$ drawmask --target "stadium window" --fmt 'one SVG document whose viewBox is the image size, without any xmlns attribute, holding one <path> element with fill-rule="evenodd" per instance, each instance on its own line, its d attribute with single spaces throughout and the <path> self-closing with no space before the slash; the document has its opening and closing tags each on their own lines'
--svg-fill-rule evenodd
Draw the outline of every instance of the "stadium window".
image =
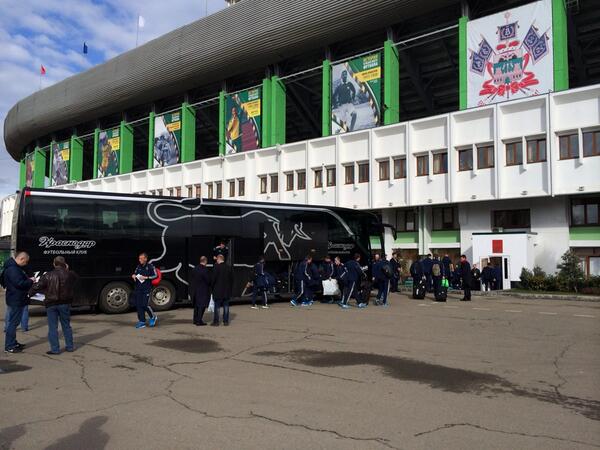
<svg viewBox="0 0 600 450">
<path fill-rule="evenodd" d="M 292 191 L 294 188 L 294 175 L 293 173 L 290 173 L 286 174 L 286 190 L 288 191 Z"/>
<path fill-rule="evenodd" d="M 406 158 L 397 158 L 399 159 L 394 159 L 394 179 L 399 179 L 406 178 L 407 171 L 406 168 Z"/>
<path fill-rule="evenodd" d="M 578 146 L 579 142 L 577 132 L 572 134 L 564 135 L 559 136 L 559 152 L 561 160 L 573 159 L 579 157 L 579 150 Z"/>
<path fill-rule="evenodd" d="M 236 181 L 233 180 L 229 181 L 229 197 L 235 197 L 235 182 Z"/>
<path fill-rule="evenodd" d="M 327 186 L 329 187 L 336 186 L 336 168 L 327 168 Z"/>
<path fill-rule="evenodd" d="M 433 225 L 432 229 L 437 231 L 442 230 L 454 230 L 458 229 L 457 216 L 457 211 L 456 207 L 438 207 L 432 209 L 433 219 Z"/>
<path fill-rule="evenodd" d="M 201 186 L 202 185 L 198 184 L 196 186 L 195 184 L 196 198 L 201 198 Z"/>
<path fill-rule="evenodd" d="M 176 187 L 175 189 L 175 193 L 176 197 L 181 197 L 182 193 L 182 188 L 180 187 Z"/>
<path fill-rule="evenodd" d="M 546 138 L 528 139 L 527 142 L 527 159 L 528 163 L 546 162 Z"/>
<path fill-rule="evenodd" d="M 270 191 L 272 193 L 277 193 L 278 191 L 278 175 L 276 174 L 271 174 L 270 177 L 270 184 L 271 182 Z"/>
<path fill-rule="evenodd" d="M 297 174 L 297 188 L 298 190 L 302 190 L 306 189 L 306 172 L 304 171 L 298 171 Z"/>
<path fill-rule="evenodd" d="M 523 161 L 522 154 L 522 143 L 523 142 L 519 141 L 512 142 L 506 143 L 506 166 L 520 165 Z"/>
<path fill-rule="evenodd" d="M 159 196 L 163 196 L 163 189 L 158 189 L 157 191 L 157 195 Z"/>
<path fill-rule="evenodd" d="M 417 215 L 415 209 L 409 209 L 405 210 L 396 210 L 396 227 L 397 231 L 403 232 L 407 232 L 416 231 L 417 227 Z"/>
<path fill-rule="evenodd" d="M 388 180 L 390 179 L 389 166 L 389 160 L 385 160 L 383 161 L 379 161 L 379 180 L 382 181 Z"/>
<path fill-rule="evenodd" d="M 167 188 L 167 196 L 172 197 L 173 195 L 173 188 Z"/>
<path fill-rule="evenodd" d="M 492 212 L 492 228 L 513 229 L 525 229 L 530 228 L 530 209 L 520 209 L 518 210 L 498 210 Z"/>
<path fill-rule="evenodd" d="M 428 155 L 419 155 L 421 156 L 416 156 L 417 168 L 417 176 L 425 176 L 429 175 L 429 160 Z"/>
<path fill-rule="evenodd" d="M 599 215 L 600 205 L 600 197 L 590 197 L 592 198 L 571 199 L 571 226 L 600 225 Z"/>
<path fill-rule="evenodd" d="M 494 168 L 494 149 L 493 145 L 482 145 L 477 147 L 477 165 L 478 169 Z"/>
<path fill-rule="evenodd" d="M 220 182 L 216 182 L 216 198 L 221 200 L 223 192 L 222 191 L 222 183 Z"/>
<path fill-rule="evenodd" d="M 600 130 L 595 130 L 597 131 L 583 132 L 583 156 L 585 157 L 596 156 L 600 155 Z"/>
<path fill-rule="evenodd" d="M 323 186 L 323 171 L 320 167 L 319 169 L 315 169 L 313 170 L 314 174 L 314 187 L 317 188 L 322 188 Z"/>
<path fill-rule="evenodd" d="M 468 171 L 473 169 L 473 151 L 471 147 L 467 149 L 462 149 L 458 150 L 459 171 Z"/>
<path fill-rule="evenodd" d="M 444 174 L 448 172 L 447 152 L 443 152 L 441 153 L 437 153 L 433 154 L 433 174 Z"/>
<path fill-rule="evenodd" d="M 245 180 L 246 179 L 242 178 L 238 180 L 238 196 L 242 197 L 245 196 Z"/>
<path fill-rule="evenodd" d="M 350 165 L 348 165 L 344 167 L 345 171 L 345 184 L 354 184 L 355 179 L 354 174 L 354 164 Z"/>
<path fill-rule="evenodd" d="M 207 183 L 207 198 L 212 199 L 213 197 L 214 190 L 213 185 L 212 183 Z"/>
<path fill-rule="evenodd" d="M 192 198 L 194 194 L 194 190 L 193 186 L 187 186 L 187 196 L 188 198 Z"/>
<path fill-rule="evenodd" d="M 267 192 L 267 177 L 265 176 L 260 176 L 259 179 L 260 189 L 260 193 L 262 194 L 266 194 Z"/>
<path fill-rule="evenodd" d="M 359 174 L 359 183 L 364 183 L 369 182 L 369 163 L 363 162 L 365 163 L 360 163 L 358 164 Z"/>
</svg>

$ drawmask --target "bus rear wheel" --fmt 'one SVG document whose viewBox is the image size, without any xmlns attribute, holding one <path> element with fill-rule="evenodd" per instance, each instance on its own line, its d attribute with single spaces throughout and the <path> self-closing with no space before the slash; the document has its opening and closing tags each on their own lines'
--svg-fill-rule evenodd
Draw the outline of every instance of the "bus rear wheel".
<svg viewBox="0 0 600 450">
<path fill-rule="evenodd" d="M 131 288 L 127 283 L 121 282 L 113 282 L 106 285 L 102 290 L 100 295 L 99 306 L 102 311 L 109 314 L 123 313 L 129 311 L 129 298 L 131 294 Z"/>
<path fill-rule="evenodd" d="M 154 287 L 151 294 L 150 300 L 150 304 L 153 309 L 157 311 L 164 311 L 170 309 L 174 305 L 176 296 L 176 291 L 174 286 L 170 283 L 166 281 L 161 281 L 159 285 Z"/>
</svg>

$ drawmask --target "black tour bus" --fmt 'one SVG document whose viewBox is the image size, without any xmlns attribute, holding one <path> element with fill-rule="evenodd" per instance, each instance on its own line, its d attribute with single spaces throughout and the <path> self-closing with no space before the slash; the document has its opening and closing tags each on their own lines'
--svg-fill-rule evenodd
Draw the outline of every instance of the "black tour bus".
<svg viewBox="0 0 600 450">
<path fill-rule="evenodd" d="M 137 263 L 137 255 L 143 251 L 148 252 L 151 262 L 162 272 L 162 281 L 153 291 L 151 301 L 157 310 L 167 310 L 177 301 L 187 301 L 189 272 L 203 254 L 213 263 L 213 249 L 222 239 L 230 250 L 226 262 L 234 267 L 234 298 L 247 298 L 251 293 L 248 283 L 252 278 L 254 265 L 261 254 L 266 255 L 266 270 L 276 278 L 277 284 L 271 295 L 288 297 L 293 287 L 291 279 L 294 266 L 311 251 L 319 261 L 328 253 L 346 260 L 358 251 L 363 265 L 369 265 L 371 258 L 371 238 L 383 243 L 383 225 L 374 214 L 342 208 L 254 202 L 147 196 L 50 189 L 26 189 L 20 192 L 13 216 L 12 250 L 26 251 L 31 255 L 30 268 L 33 272 L 49 270 L 53 256 L 63 255 L 81 280 L 76 289 L 75 305 L 98 305 L 103 312 L 116 313 L 128 310 L 128 297 L 133 287 L 131 275 Z"/>
</svg>

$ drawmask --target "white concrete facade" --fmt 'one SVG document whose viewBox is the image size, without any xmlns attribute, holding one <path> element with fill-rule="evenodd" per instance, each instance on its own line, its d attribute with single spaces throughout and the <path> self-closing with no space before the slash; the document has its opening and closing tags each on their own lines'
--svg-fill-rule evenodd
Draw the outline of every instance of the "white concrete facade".
<svg viewBox="0 0 600 450">
<path fill-rule="evenodd" d="M 416 248 L 421 253 L 433 246 L 427 208 L 436 205 L 458 204 L 460 241 L 444 243 L 470 255 L 472 232 L 490 231 L 490 210 L 495 209 L 514 209 L 526 207 L 531 209 L 531 232 L 537 232 L 535 262 L 551 272 L 555 269 L 557 259 L 569 246 L 568 194 L 600 193 L 600 156 L 583 157 L 582 134 L 600 129 L 600 84 L 587 87 L 560 92 L 360 131 L 230 155 L 66 185 L 60 188 L 93 191 L 191 196 L 216 197 L 219 191 L 224 198 L 332 206 L 382 211 L 384 222 L 392 223 L 396 208 L 421 207 L 418 244 L 403 244 L 405 248 Z M 578 139 L 578 154 L 572 159 L 560 159 L 559 137 L 573 133 Z M 527 141 L 545 138 L 545 159 L 539 162 L 528 162 Z M 522 163 L 507 166 L 507 144 L 522 143 Z M 477 148 L 493 146 L 493 167 L 480 168 Z M 459 170 L 459 151 L 472 149 L 472 168 Z M 433 173 L 439 153 L 446 153 L 447 173 Z M 428 175 L 417 174 L 418 157 L 429 167 Z M 394 164 L 405 165 L 406 175 L 395 179 Z M 381 162 L 388 165 L 389 179 L 380 179 Z M 354 168 L 354 180 L 346 179 L 347 167 Z M 386 240 L 386 252 L 398 246 L 390 240 Z M 600 246 L 600 237 L 591 241 L 594 246 Z M 306 187 L 299 186 L 304 172 Z M 289 190 L 287 180 L 290 173 L 293 180 Z M 363 163 L 367 166 L 361 174 Z"/>
</svg>

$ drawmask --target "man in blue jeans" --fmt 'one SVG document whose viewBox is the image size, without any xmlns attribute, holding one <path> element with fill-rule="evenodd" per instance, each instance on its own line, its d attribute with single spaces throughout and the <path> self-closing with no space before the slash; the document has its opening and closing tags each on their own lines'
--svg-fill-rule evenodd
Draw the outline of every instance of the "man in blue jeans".
<svg viewBox="0 0 600 450">
<path fill-rule="evenodd" d="M 27 294 L 33 283 L 24 271 L 24 267 L 28 264 L 29 256 L 26 252 L 18 252 L 14 258 L 10 258 L 6 263 L 0 279 L 0 283 L 6 290 L 6 303 L 8 311 L 8 321 L 5 326 L 5 353 L 20 353 L 25 346 L 16 340 L 16 329 L 23 316 L 23 311 L 27 304 Z"/>
<path fill-rule="evenodd" d="M 31 294 L 39 292 L 45 294 L 44 304 L 46 310 L 48 325 L 48 338 L 51 349 L 45 353 L 52 355 L 60 354 L 60 348 L 58 332 L 58 323 L 60 322 L 65 342 L 65 349 L 68 353 L 74 351 L 73 336 L 72 329 L 70 323 L 70 308 L 73 301 L 73 297 L 74 287 L 77 280 L 77 276 L 74 272 L 70 271 L 64 257 L 58 256 L 53 259 L 54 270 L 46 273 L 42 276 L 38 282 L 34 284 L 31 290 Z"/>
<path fill-rule="evenodd" d="M 232 295 L 233 277 L 233 272 L 231 266 L 225 264 L 225 259 L 224 255 L 220 254 L 216 256 L 216 263 L 213 268 L 211 275 L 211 285 L 213 298 L 215 306 L 213 314 L 213 319 L 212 326 L 219 326 L 219 309 L 223 307 L 223 326 L 229 326 L 229 303 Z"/>
<path fill-rule="evenodd" d="M 138 317 L 138 321 L 135 327 L 137 329 L 146 328 L 146 314 L 149 314 L 149 323 L 150 327 L 154 327 L 159 319 L 152 309 L 149 304 L 149 300 L 152 289 L 152 280 L 156 278 L 157 274 L 153 265 L 148 262 L 148 254 L 144 252 L 138 256 L 138 264 L 132 277 L 135 283 L 135 287 L 132 294 L 134 299 Z"/>
</svg>

